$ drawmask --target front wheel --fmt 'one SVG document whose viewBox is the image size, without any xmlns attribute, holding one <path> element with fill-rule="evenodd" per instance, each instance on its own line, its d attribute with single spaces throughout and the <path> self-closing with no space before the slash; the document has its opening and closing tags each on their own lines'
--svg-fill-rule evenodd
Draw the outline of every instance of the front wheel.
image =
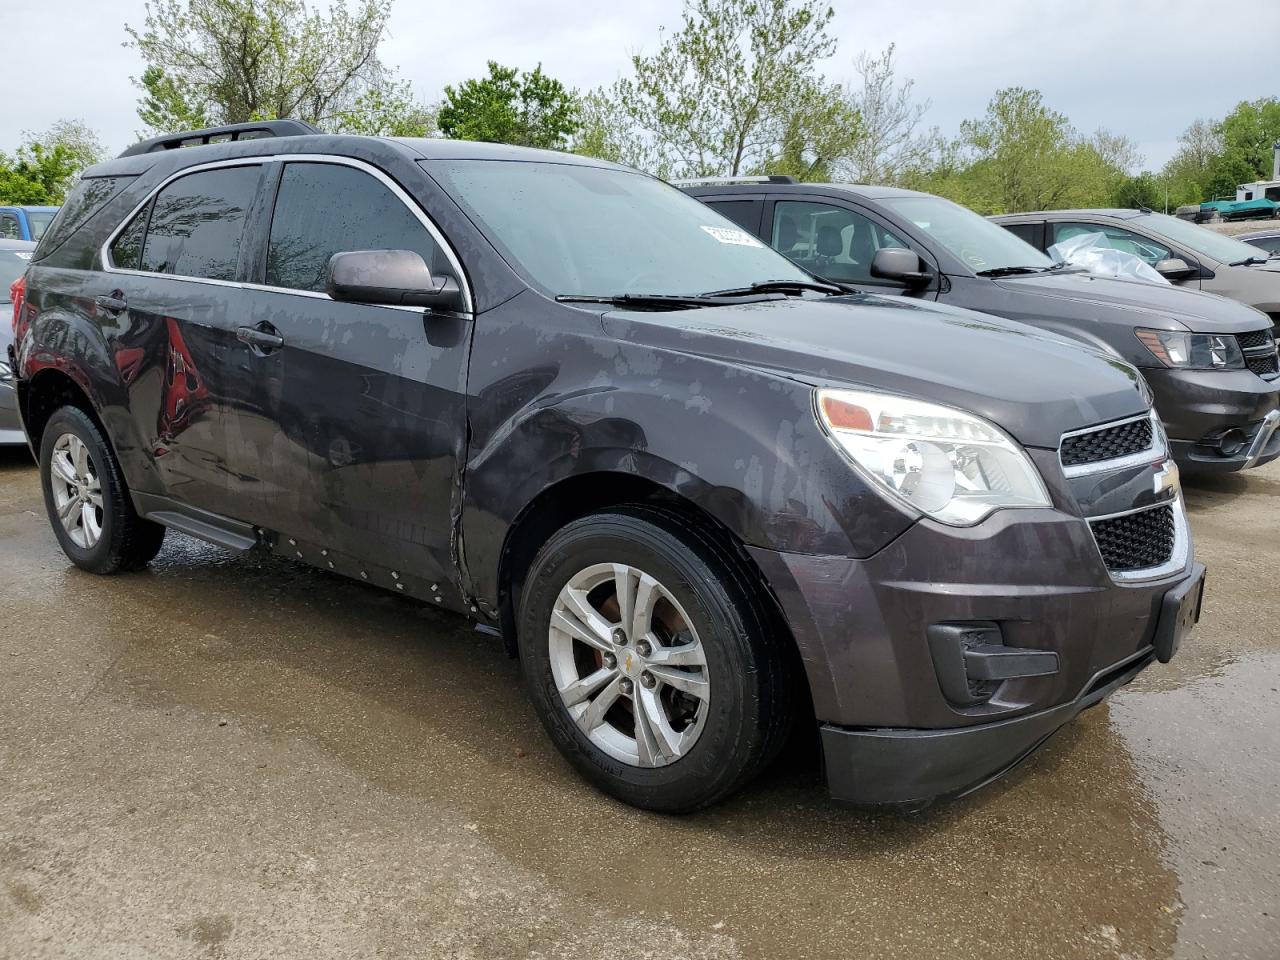
<svg viewBox="0 0 1280 960">
<path fill-rule="evenodd" d="M 560 750 L 589 782 L 633 806 L 664 812 L 685 812 L 713 803 L 741 786 L 778 752 L 791 716 L 789 666 L 756 591 L 727 552 L 695 525 L 680 524 L 663 511 L 635 506 L 569 523 L 549 540 L 532 563 L 521 599 L 519 645 L 525 678 L 541 720 Z"/>
<path fill-rule="evenodd" d="M 118 462 L 95 422 L 81 409 L 68 406 L 58 409 L 47 422 L 42 437 L 39 462 L 44 497 L 51 526 L 65 554 L 74 564 L 92 573 L 103 574 L 144 567 L 160 551 L 166 528 L 138 516 L 133 507 Z"/>
</svg>

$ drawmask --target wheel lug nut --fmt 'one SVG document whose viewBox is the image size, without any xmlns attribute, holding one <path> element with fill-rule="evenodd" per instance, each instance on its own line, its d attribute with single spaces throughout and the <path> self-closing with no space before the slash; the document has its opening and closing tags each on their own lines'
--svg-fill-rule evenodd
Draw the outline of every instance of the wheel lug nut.
<svg viewBox="0 0 1280 960">
<path fill-rule="evenodd" d="M 618 645 L 625 645 L 627 642 L 627 638 L 625 632 L 620 628 L 614 630 L 612 634 L 613 642 Z"/>
<path fill-rule="evenodd" d="M 617 663 L 615 655 L 609 654 L 605 654 L 603 657 L 604 666 L 609 669 L 614 669 Z"/>
<path fill-rule="evenodd" d="M 636 647 L 638 653 L 642 656 L 649 656 L 652 651 L 651 645 L 646 641 L 640 641 Z"/>
<path fill-rule="evenodd" d="M 656 681 L 653 675 L 647 671 L 641 673 L 641 684 L 648 689 L 652 689 L 655 685 Z"/>
<path fill-rule="evenodd" d="M 623 679 L 620 684 L 621 692 L 625 695 L 632 695 L 634 687 L 633 682 L 629 679 Z"/>
</svg>

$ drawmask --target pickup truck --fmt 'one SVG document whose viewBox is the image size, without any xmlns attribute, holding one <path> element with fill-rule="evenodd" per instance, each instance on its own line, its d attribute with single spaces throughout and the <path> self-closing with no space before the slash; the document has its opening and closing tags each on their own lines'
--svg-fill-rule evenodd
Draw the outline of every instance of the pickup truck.
<svg viewBox="0 0 1280 960">
<path fill-rule="evenodd" d="M 56 206 L 0 206 L 0 239 L 38 241 L 54 218 L 60 208 Z"/>
</svg>

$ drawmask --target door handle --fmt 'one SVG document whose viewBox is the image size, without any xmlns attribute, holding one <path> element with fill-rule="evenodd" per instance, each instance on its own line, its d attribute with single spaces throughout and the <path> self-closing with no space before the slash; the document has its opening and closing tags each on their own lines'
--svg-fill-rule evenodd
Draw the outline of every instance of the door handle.
<svg viewBox="0 0 1280 960">
<path fill-rule="evenodd" d="M 127 303 L 122 297 L 104 295 L 95 297 L 95 304 L 101 309 L 109 313 L 116 314 L 123 312 L 127 309 Z"/>
<path fill-rule="evenodd" d="M 259 355 L 264 355 L 282 347 L 285 341 L 272 326 L 264 323 L 254 327 L 239 327 L 236 334 L 239 341 L 248 345 Z"/>
</svg>

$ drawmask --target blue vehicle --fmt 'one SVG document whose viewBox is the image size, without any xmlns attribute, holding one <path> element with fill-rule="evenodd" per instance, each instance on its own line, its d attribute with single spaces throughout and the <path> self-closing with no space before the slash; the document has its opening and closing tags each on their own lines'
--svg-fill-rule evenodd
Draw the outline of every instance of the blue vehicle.
<svg viewBox="0 0 1280 960">
<path fill-rule="evenodd" d="M 49 225 L 60 208 L 56 206 L 0 206 L 0 239 L 38 241 Z"/>
</svg>

